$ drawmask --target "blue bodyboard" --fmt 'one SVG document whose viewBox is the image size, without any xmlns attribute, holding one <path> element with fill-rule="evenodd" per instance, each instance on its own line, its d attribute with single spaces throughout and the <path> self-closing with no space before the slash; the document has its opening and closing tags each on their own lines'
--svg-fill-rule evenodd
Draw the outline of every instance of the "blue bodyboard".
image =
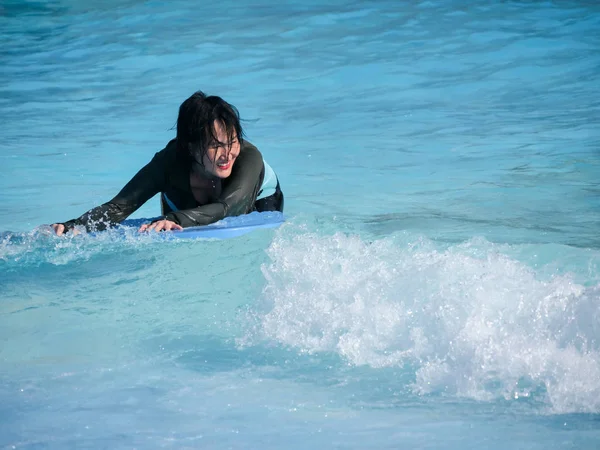
<svg viewBox="0 0 600 450">
<path fill-rule="evenodd" d="M 243 235 L 255 230 L 273 228 L 279 227 L 285 220 L 283 214 L 279 212 L 253 212 L 249 214 L 233 217 L 228 217 L 211 225 L 184 228 L 183 230 L 162 231 L 160 234 L 166 238 L 173 238 L 214 239 L 226 239 Z M 121 226 L 130 227 L 138 227 L 155 219 L 134 219 L 121 222 Z"/>
</svg>

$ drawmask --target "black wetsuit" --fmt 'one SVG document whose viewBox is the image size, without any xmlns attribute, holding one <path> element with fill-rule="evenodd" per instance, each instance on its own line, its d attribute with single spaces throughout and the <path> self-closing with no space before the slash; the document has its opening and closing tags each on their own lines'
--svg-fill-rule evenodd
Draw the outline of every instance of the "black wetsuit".
<svg viewBox="0 0 600 450">
<path fill-rule="evenodd" d="M 152 160 L 136 174 L 112 200 L 87 212 L 80 217 L 63 223 L 68 230 L 77 225 L 84 225 L 88 231 L 100 231 L 117 224 L 124 220 L 157 193 L 162 193 L 161 200 L 164 218 L 186 227 L 210 224 L 229 216 L 235 216 L 256 211 L 283 211 L 283 195 L 278 182 L 274 193 L 257 201 L 265 175 L 265 165 L 261 154 L 256 147 L 246 141 L 242 142 L 240 152 L 233 165 L 231 175 L 222 180 L 222 190 L 217 200 L 211 203 L 200 205 L 195 198 L 190 187 L 190 162 L 182 158 L 177 150 L 176 140 L 171 140 L 163 150 L 155 154 Z M 176 211 L 170 206 L 176 205 Z"/>
</svg>

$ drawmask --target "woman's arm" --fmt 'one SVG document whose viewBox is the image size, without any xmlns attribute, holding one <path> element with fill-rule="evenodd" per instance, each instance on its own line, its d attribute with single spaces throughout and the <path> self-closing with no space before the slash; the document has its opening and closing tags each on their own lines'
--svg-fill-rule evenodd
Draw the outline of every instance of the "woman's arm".
<svg viewBox="0 0 600 450">
<path fill-rule="evenodd" d="M 165 184 L 165 150 L 155 154 L 152 160 L 137 173 L 112 200 L 88 211 L 78 218 L 64 223 L 65 231 L 71 230 L 78 225 L 84 225 L 87 231 L 101 231 L 120 223 L 140 207 L 148 200 L 163 189 Z"/>
</svg>

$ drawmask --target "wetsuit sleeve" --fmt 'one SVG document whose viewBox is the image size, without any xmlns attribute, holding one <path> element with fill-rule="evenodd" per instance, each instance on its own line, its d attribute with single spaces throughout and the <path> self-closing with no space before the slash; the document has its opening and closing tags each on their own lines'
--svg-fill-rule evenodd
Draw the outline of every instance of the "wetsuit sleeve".
<svg viewBox="0 0 600 450">
<path fill-rule="evenodd" d="M 243 148 L 234 164 L 231 175 L 225 181 L 222 193 L 217 202 L 190 209 L 177 211 L 168 213 L 165 218 L 177 223 L 183 227 L 197 226 L 210 224 L 229 216 L 235 216 L 247 213 L 253 210 L 254 203 L 264 175 L 264 166 L 262 156 L 258 149 L 249 143 L 245 143 Z"/>
<path fill-rule="evenodd" d="M 84 225 L 87 231 L 102 231 L 123 221 L 152 197 L 163 189 L 165 182 L 164 151 L 156 154 L 153 159 L 136 174 L 112 200 L 87 212 L 80 217 L 64 223 L 65 227 L 69 230 L 78 225 Z"/>
</svg>

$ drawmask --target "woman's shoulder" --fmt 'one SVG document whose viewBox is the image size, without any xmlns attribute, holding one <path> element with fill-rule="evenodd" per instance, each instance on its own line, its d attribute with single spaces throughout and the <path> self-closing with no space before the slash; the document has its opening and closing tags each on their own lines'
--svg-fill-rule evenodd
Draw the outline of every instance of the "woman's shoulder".
<svg viewBox="0 0 600 450">
<path fill-rule="evenodd" d="M 258 158 L 262 160 L 262 155 L 258 148 L 247 140 L 244 140 L 241 145 L 240 154 L 240 156 L 244 155 L 245 158 L 252 159 L 256 159 Z"/>
<path fill-rule="evenodd" d="M 165 168 L 177 165 L 178 161 L 178 156 L 176 139 L 172 139 L 174 140 L 169 141 L 165 147 L 161 150 L 155 153 L 151 161 L 155 164 L 159 164 Z"/>
<path fill-rule="evenodd" d="M 172 157 L 172 158 L 176 157 L 177 153 L 177 140 L 175 139 L 170 140 L 163 149 L 156 153 L 157 157 L 159 155 L 163 157 Z"/>
</svg>

